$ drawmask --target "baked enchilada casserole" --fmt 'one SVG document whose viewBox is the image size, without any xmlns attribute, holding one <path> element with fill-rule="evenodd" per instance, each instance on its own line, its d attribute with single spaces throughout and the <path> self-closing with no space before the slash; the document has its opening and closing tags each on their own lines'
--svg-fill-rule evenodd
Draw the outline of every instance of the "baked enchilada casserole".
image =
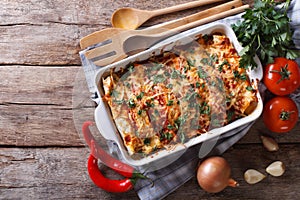
<svg viewBox="0 0 300 200">
<path fill-rule="evenodd" d="M 178 145 L 182 145 L 190 139 L 214 129 L 225 125 L 250 114 L 256 107 L 258 101 L 257 96 L 257 89 L 249 78 L 246 70 L 239 67 L 240 57 L 229 39 L 224 35 L 216 33 L 207 35 L 199 35 L 196 41 L 186 45 L 176 46 L 171 51 L 163 52 L 157 56 L 153 56 L 146 60 L 131 63 L 122 70 L 117 72 L 113 71 L 101 80 L 104 91 L 103 99 L 108 104 L 116 126 L 130 155 L 140 153 L 147 155 L 161 149 L 168 149 Z"/>
</svg>

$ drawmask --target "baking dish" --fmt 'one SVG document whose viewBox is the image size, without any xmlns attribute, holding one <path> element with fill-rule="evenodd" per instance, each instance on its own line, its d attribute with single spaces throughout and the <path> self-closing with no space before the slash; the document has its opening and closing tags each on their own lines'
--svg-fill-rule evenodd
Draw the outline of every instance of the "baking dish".
<svg viewBox="0 0 300 200">
<path fill-rule="evenodd" d="M 249 115 L 222 127 L 213 129 L 206 133 L 198 136 L 191 139 L 183 145 L 178 145 L 170 150 L 160 150 L 153 154 L 137 159 L 131 157 L 123 143 L 123 140 L 118 132 L 111 115 L 109 106 L 100 97 L 100 102 L 95 111 L 95 120 L 98 128 L 103 137 L 107 140 L 112 140 L 117 144 L 124 159 L 127 163 L 134 166 L 151 168 L 152 170 L 159 166 L 167 165 L 169 163 L 180 156 L 187 148 L 219 136 L 226 132 L 253 121 L 260 116 L 263 107 L 261 98 L 259 92 L 257 92 L 258 104 L 254 111 Z M 218 23 L 210 26 L 199 27 L 172 37 L 158 44 L 147 50 L 102 68 L 98 71 L 95 77 L 95 83 L 97 90 L 98 96 L 101 97 L 104 95 L 101 79 L 109 74 L 112 69 L 116 72 L 124 68 L 130 63 L 137 61 L 143 61 L 154 55 L 159 55 L 164 51 L 170 51 L 174 46 L 186 44 L 197 38 L 198 34 L 209 34 L 217 32 L 226 35 L 237 51 L 241 51 L 242 48 L 238 42 L 232 29 L 226 24 Z M 256 56 L 257 69 L 249 71 L 249 76 L 255 85 L 253 86 L 257 87 L 258 82 L 262 77 L 262 68 L 260 62 Z"/>
</svg>

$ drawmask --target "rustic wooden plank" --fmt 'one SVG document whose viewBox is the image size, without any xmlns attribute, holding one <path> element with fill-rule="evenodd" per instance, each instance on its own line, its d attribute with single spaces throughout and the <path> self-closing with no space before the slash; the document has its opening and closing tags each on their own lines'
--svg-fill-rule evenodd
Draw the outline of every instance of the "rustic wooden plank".
<svg viewBox="0 0 300 200">
<path fill-rule="evenodd" d="M 86 170 L 87 150 L 83 148 L 48 148 L 44 149 L 34 148 L 23 149 L 15 148 L 0 148 L 0 176 L 0 199 L 85 199 L 107 199 L 118 198 L 123 199 L 128 198 L 133 199 L 133 198 L 137 199 L 136 195 L 134 191 L 129 192 L 125 195 L 115 195 L 104 192 L 96 187 L 89 178 Z M 105 168 L 109 172 L 108 176 L 112 178 L 121 178 Z"/>
<path fill-rule="evenodd" d="M 137 199 L 136 194 L 132 191 L 125 194 L 109 194 L 96 187 L 90 180 L 86 171 L 86 161 L 88 154 L 87 149 L 83 148 L 0 148 L 0 172 L 1 176 L 0 183 L 0 191 L 1 195 L 0 199 L 21 199 L 25 196 L 30 199 L 123 199 Z M 236 145 L 225 153 L 224 156 L 228 161 L 232 168 L 232 175 L 240 184 L 240 188 L 228 188 L 217 194 L 209 194 L 200 189 L 195 178 L 193 178 L 173 193 L 169 195 L 166 199 L 185 199 L 188 195 L 190 199 L 293 199 L 300 194 L 298 187 L 300 183 L 300 177 L 296 175 L 300 173 L 299 159 L 300 153 L 299 145 L 282 145 L 280 152 L 272 153 L 266 151 L 259 145 L 252 145 Z M 286 164 L 286 173 L 281 177 L 273 177 L 269 176 L 261 182 L 255 185 L 248 185 L 243 178 L 243 173 L 249 168 L 254 168 L 266 174 L 264 170 L 266 166 L 276 160 L 280 160 Z M 108 177 L 115 178 L 121 178 L 106 167 L 100 167 Z"/>
<path fill-rule="evenodd" d="M 162 1 L 158 3 L 154 0 L 144 1 L 129 1 L 121 0 L 117 1 L 111 0 L 90 0 L 86 1 L 82 0 L 71 0 L 66 2 L 59 0 L 53 0 L 50 2 L 46 0 L 42 0 L 34 2 L 31 0 L 23 0 L 21 4 L 17 0 L 5 1 L 0 2 L 0 6 L 5 9 L 0 13 L 0 25 L 30 24 L 59 23 L 68 25 L 75 24 L 81 25 L 110 26 L 110 16 L 117 8 L 126 7 L 131 7 L 148 10 L 153 10 L 172 6 L 188 2 L 193 0 L 178 0 Z M 172 17 L 180 15 L 185 15 L 190 14 L 206 7 L 202 5 L 202 7 L 191 9 L 186 12 L 179 12 L 173 15 Z M 157 18 L 156 20 L 165 20 L 170 19 L 170 15 L 165 15 Z M 247 3 L 247 0 L 243 1 Z"/>
<path fill-rule="evenodd" d="M 57 0 L 49 2 L 45 0 L 34 2 L 27 0 L 21 2 L 15 1 L 0 1 L 0 7 L 4 8 L 0 14 L 0 40 L 2 55 L 0 58 L 0 64 L 17 64 L 40 65 L 80 65 L 80 60 L 78 55 L 79 47 L 79 40 L 90 33 L 110 26 L 110 17 L 114 10 L 121 7 L 131 6 L 136 8 L 153 10 L 183 3 L 188 1 L 183 0 L 163 1 L 158 4 L 153 1 L 138 1 L 134 2 L 122 1 L 107 1 L 103 0 L 99 1 L 95 0 L 86 1 L 82 0 L 78 1 L 63 1 Z M 196 12 L 208 7 L 202 7 L 153 18 L 144 25 L 148 26 L 185 16 Z"/>
<path fill-rule="evenodd" d="M 10 26 L 0 26 L 0 42 L 2 53 L 3 53 L 0 59 L 0 64 L 15 64 L 38 65 L 80 65 L 80 60 L 78 55 L 79 47 L 79 38 L 87 34 L 81 32 L 76 25 L 68 25 L 52 23 L 41 25 L 29 25 L 25 24 Z"/>
<path fill-rule="evenodd" d="M 47 104 L 60 106 L 69 108 L 72 103 L 72 98 L 73 88 L 76 77 L 81 67 L 58 67 L 28 66 L 0 66 L 0 72 L 1 76 L 0 83 L 1 98 L 0 100 L 1 104 L 7 103 L 24 104 Z"/>
<path fill-rule="evenodd" d="M 268 152 L 259 145 L 252 144 L 252 145 L 236 145 L 223 155 L 230 164 L 232 169 L 232 176 L 241 185 L 237 188 L 227 188 L 223 191 L 217 194 L 209 194 L 203 191 L 198 187 L 196 178 L 195 177 L 183 186 L 167 197 L 166 199 L 183 199 L 188 196 L 191 199 L 229 199 L 227 200 L 236 199 L 271 199 L 288 199 L 292 200 L 300 195 L 299 187 L 300 181 L 300 177 L 297 175 L 300 173 L 299 156 L 300 150 L 299 145 L 282 145 L 280 151 L 275 153 Z M 244 181 L 243 174 L 249 168 L 257 169 L 268 177 L 256 185 L 249 185 Z M 265 168 L 271 163 L 277 160 L 282 161 L 286 166 L 286 172 L 280 177 L 272 177 L 265 172 Z"/>
<path fill-rule="evenodd" d="M 89 98 L 90 94 L 88 91 L 82 71 L 79 67 L 43 67 L 21 66 L 0 66 L 0 73 L 3 78 L 0 79 L 0 91 L 1 96 L 0 103 L 0 145 L 29 146 L 83 146 L 77 131 L 84 120 L 93 120 L 94 102 Z"/>
<path fill-rule="evenodd" d="M 4 78 L 0 79 L 0 91 L 1 96 L 0 103 L 0 145 L 29 146 L 61 146 L 65 145 L 70 146 L 77 145 L 81 146 L 82 143 L 78 135 L 78 131 L 82 123 L 86 120 L 93 120 L 94 103 L 90 98 L 90 93 L 88 92 L 83 72 L 80 67 L 56 67 L 34 66 L 0 66 L 0 73 Z M 261 120 L 258 121 L 240 143 L 260 143 L 259 133 L 270 134 L 264 126 Z M 279 135 L 271 134 L 281 143 L 300 143 L 300 135 L 295 133 L 300 132 L 299 123 L 291 133 Z"/>
<path fill-rule="evenodd" d="M 89 24 L 100 25 L 109 25 L 109 17 L 108 13 L 110 13 L 113 7 L 113 1 L 103 1 L 91 0 L 87 1 L 81 0 L 78 1 L 74 0 L 66 1 L 54 0 L 50 1 L 44 0 L 35 1 L 29 0 L 23 0 L 21 4 L 19 1 L 14 0 L 12 1 L 1 1 L 0 5 L 3 9 L 0 16 L 1 20 L 0 25 L 7 25 L 26 24 L 28 25 L 33 24 L 56 23 L 67 24 L 91 25 Z M 114 3 L 118 5 L 119 1 Z"/>
<path fill-rule="evenodd" d="M 0 105 L 0 113 L 1 117 L 0 124 L 0 145 L 27 146 L 83 146 L 82 141 L 79 136 L 76 128 L 74 124 L 72 109 L 63 109 L 57 106 L 37 105 Z"/>
<path fill-rule="evenodd" d="M 261 141 L 260 136 L 263 135 L 272 137 L 279 143 L 300 143 L 300 120 L 298 120 L 298 122 L 294 128 L 289 132 L 280 134 L 272 132 L 266 128 L 266 127 L 263 122 L 262 117 L 260 117 L 243 138 L 243 139 L 238 142 L 241 143 L 246 144 L 261 143 Z"/>
<path fill-rule="evenodd" d="M 113 11 L 118 8 L 124 6 L 129 6 L 130 2 L 120 1 L 78 1 L 62 1 L 58 0 L 49 2 L 44 0 L 33 3 L 29 0 L 25 0 L 21 5 L 18 1 L 0 1 L 0 7 L 4 8 L 0 15 L 0 43 L 2 47 L 2 55 L 0 59 L 0 64 L 18 64 L 51 65 L 76 65 L 80 64 L 80 60 L 78 56 L 79 46 L 79 39 L 88 34 L 106 27 L 110 26 L 110 17 Z M 175 1 L 172 2 L 168 1 L 160 4 L 156 4 L 147 1 L 138 3 L 134 6 L 143 6 L 143 8 L 150 8 L 161 6 L 175 5 Z"/>
</svg>

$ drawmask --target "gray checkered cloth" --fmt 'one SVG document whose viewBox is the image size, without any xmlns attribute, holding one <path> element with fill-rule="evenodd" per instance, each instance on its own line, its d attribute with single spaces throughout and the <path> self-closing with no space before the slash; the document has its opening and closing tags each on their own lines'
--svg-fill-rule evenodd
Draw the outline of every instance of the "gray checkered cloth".
<svg viewBox="0 0 300 200">
<path fill-rule="evenodd" d="M 146 173 L 147 176 L 153 180 L 154 184 L 153 186 L 148 180 L 139 180 L 135 186 L 135 189 L 140 199 L 146 200 L 155 199 L 162 199 L 192 178 L 195 174 L 195 170 L 200 159 L 199 156 L 199 151 L 202 144 L 199 144 L 187 149 L 181 157 L 166 167 L 158 170 Z M 225 133 L 217 138 L 212 139 L 215 145 L 211 152 L 207 155 L 221 155 L 230 147 L 242 138 L 246 134 L 253 124 L 255 122 L 252 122 Z M 293 38 L 297 49 L 300 49 L 300 0 L 293 0 L 288 11 L 288 14 L 291 20 L 291 27 L 295 30 Z M 98 69 L 92 62 L 85 58 L 84 51 L 80 51 L 80 55 L 90 92 L 95 95 L 94 76 Z M 242 14 L 240 14 L 217 21 L 226 24 L 231 25 L 242 19 L 241 18 Z M 118 146 L 113 142 L 108 142 L 109 147 L 111 152 L 120 156 Z M 298 109 L 300 107 L 300 91 L 298 90 L 290 96 L 297 102 Z M 300 64 L 300 58 L 295 60 Z M 97 99 L 96 95 L 94 99 L 97 103 Z M 208 26 L 206 24 L 202 27 Z M 210 25 L 216 22 L 214 22 L 209 24 Z M 185 32 L 181 34 L 187 34 Z M 194 29 L 187 31 L 188 32 Z"/>
</svg>

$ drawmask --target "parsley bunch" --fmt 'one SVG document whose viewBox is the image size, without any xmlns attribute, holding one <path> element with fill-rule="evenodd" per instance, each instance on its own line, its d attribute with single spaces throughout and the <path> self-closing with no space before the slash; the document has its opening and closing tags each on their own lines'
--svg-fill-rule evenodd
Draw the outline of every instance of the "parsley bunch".
<svg viewBox="0 0 300 200">
<path fill-rule="evenodd" d="M 242 16 L 243 20 L 236 23 L 232 27 L 237 36 L 238 40 L 244 48 L 240 53 L 241 58 L 240 65 L 242 68 L 246 68 L 250 67 L 255 68 L 256 66 L 254 59 L 255 54 L 257 54 L 263 65 L 273 62 L 273 57 L 285 57 L 289 59 L 294 59 L 300 56 L 299 51 L 292 49 L 295 45 L 292 39 L 293 32 L 290 27 L 290 20 L 287 14 L 287 10 L 290 4 L 290 0 L 287 0 L 283 7 L 276 7 L 277 3 L 272 0 L 256 0 L 253 9 L 247 9 L 244 15 Z"/>
</svg>

